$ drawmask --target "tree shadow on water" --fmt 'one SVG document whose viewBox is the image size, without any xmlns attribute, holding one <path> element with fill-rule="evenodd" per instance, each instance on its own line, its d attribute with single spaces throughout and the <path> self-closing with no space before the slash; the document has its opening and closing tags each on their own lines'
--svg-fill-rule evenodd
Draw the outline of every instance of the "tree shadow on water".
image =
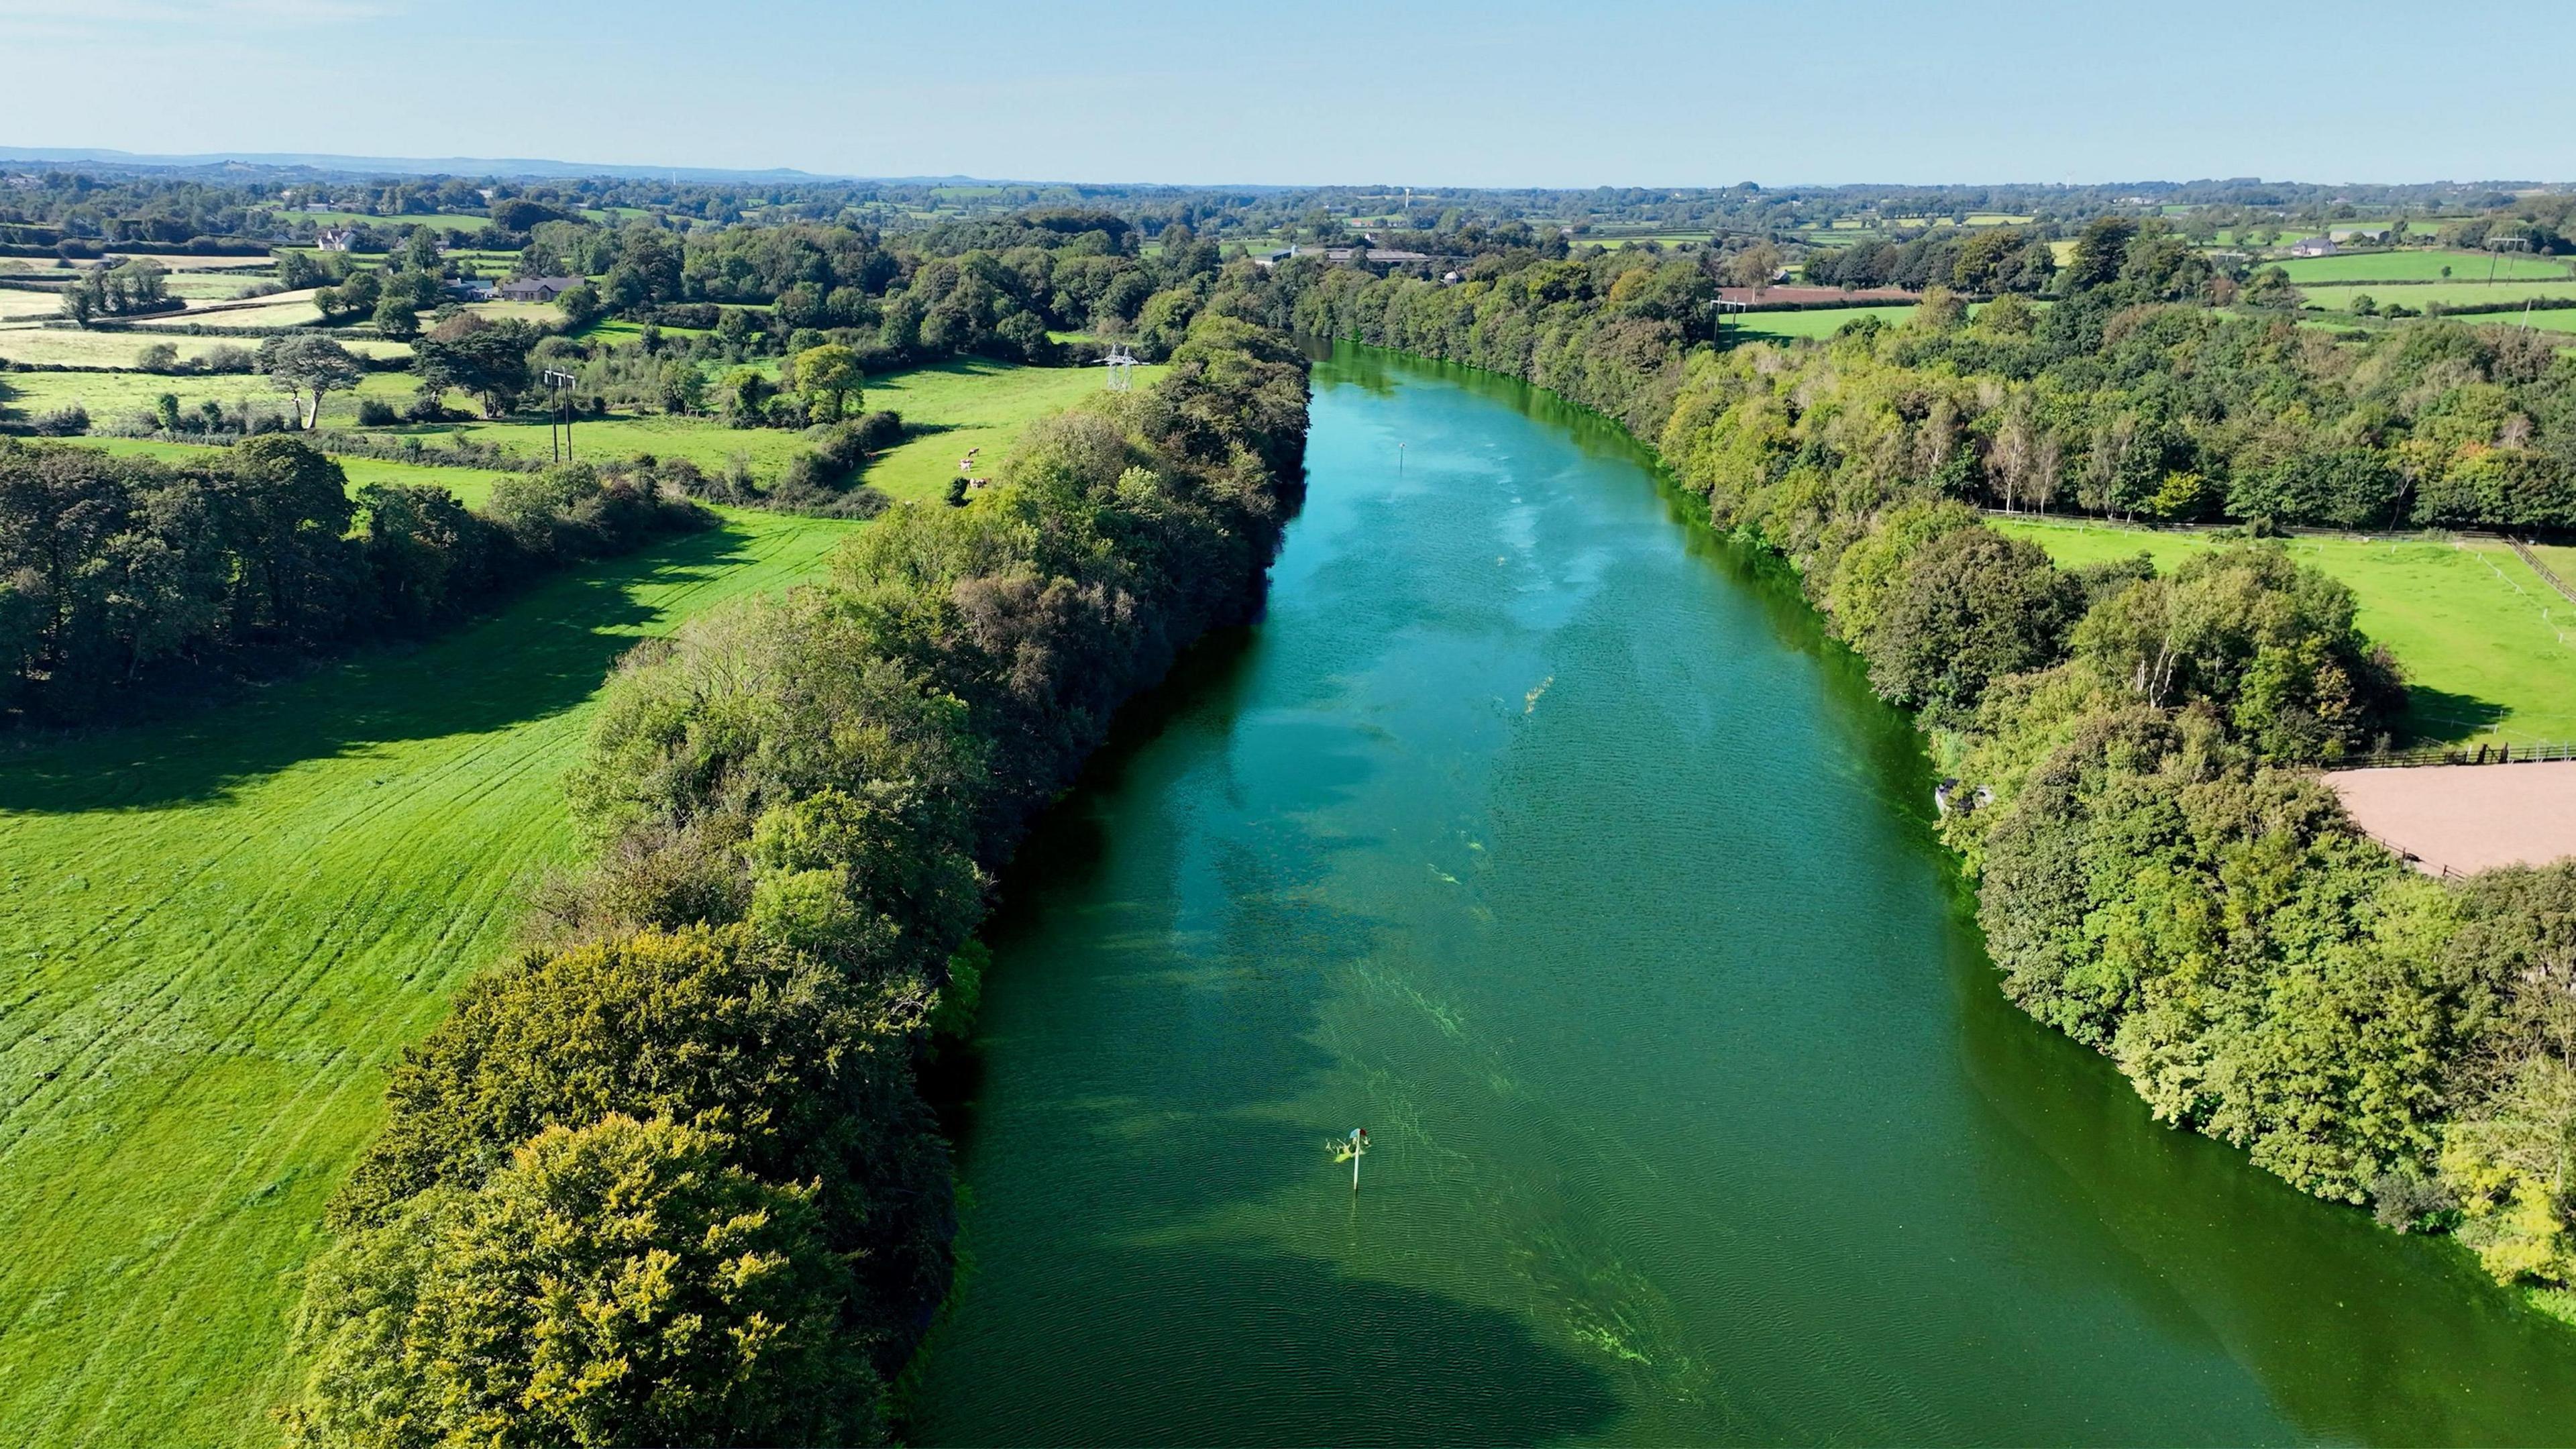
<svg viewBox="0 0 2576 1449">
<path fill-rule="evenodd" d="M 709 530 L 560 574 L 424 642 L 363 648 L 272 684 L 248 686 L 159 721 L 39 735 L 0 748 L 0 811 L 51 813 L 148 808 L 218 799 L 248 782 L 306 760 L 344 755 L 378 745 L 488 732 L 548 717 L 585 701 L 659 611 L 632 597 L 638 586 L 670 587 L 705 581 L 739 560 L 744 539 L 728 530 Z"/>
<path fill-rule="evenodd" d="M 1600 1370 L 1538 1340 L 1514 1316 L 1402 1286 L 1338 1275 L 1323 1264 L 1295 1257 L 1183 1248 L 1077 1253 L 1056 1261 L 1044 1305 L 1025 1305 L 1008 1337 L 970 1332 L 944 1347 L 953 1360 L 932 1376 L 932 1400 L 911 1432 L 925 1443 L 1278 1445 L 1318 1443 L 1480 1446 L 1597 1438 L 1614 1423 L 1624 1406 Z"/>
</svg>

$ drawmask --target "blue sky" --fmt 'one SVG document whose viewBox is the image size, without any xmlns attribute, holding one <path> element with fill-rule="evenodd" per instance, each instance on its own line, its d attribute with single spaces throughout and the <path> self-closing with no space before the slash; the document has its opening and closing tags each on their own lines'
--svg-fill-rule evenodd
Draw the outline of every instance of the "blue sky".
<svg viewBox="0 0 2576 1449">
<path fill-rule="evenodd" d="M 2576 5 L 2554 0 L 2456 10 L 2419 1 L 2256 6 L 2189 0 L 2108 4 L 1774 0 L 1770 3 L 1172 3 L 721 4 L 368 0 L 0 0 L 0 146 L 107 146 L 146 152 L 294 151 L 413 156 L 530 156 L 597 162 L 1108 181 L 1536 185 L 2118 180 L 2250 175 L 2311 180 L 2576 179 Z"/>
</svg>

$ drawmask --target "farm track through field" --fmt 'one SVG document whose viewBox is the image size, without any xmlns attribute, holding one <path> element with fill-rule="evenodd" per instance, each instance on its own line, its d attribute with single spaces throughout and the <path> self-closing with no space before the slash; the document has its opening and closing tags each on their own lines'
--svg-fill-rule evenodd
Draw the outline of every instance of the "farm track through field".
<svg viewBox="0 0 2576 1449">
<path fill-rule="evenodd" d="M 0 1277 L 0 1440 L 20 1444 L 264 1443 L 288 1377 L 280 1353 L 302 1263 L 318 1245 L 321 1206 L 378 1119 L 385 1066 L 438 1020 L 459 980 L 507 949 L 529 886 L 575 854 L 558 780 L 577 753 L 600 674 L 634 639 L 723 600 L 811 575 L 848 525 L 750 516 L 710 534 L 547 583 L 502 613 L 416 650 L 369 653 L 174 723 L 39 742 L 0 756 L 0 1216 L 16 1233 Z"/>
</svg>

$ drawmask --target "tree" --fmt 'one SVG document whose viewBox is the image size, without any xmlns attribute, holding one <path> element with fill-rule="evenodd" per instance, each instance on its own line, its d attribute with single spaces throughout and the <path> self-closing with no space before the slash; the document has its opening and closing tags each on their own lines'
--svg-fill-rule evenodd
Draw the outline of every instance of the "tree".
<svg viewBox="0 0 2576 1449">
<path fill-rule="evenodd" d="M 2196 554 L 2168 577 L 2145 580 L 2106 599 L 2089 613 L 2074 633 L 2074 651 L 2104 684 L 2160 709 L 2209 700 L 2249 744 L 2268 759 L 2301 760 L 2336 757 L 2365 745 L 2402 697 L 2393 666 L 2382 651 L 2372 650 L 2354 626 L 2355 600 L 2346 585 L 2293 560 L 2278 544 L 2248 544 Z"/>
<path fill-rule="evenodd" d="M 2136 223 L 2124 217 L 2106 215 L 2089 222 L 2078 238 L 2062 278 L 2065 288 L 2071 292 L 2088 290 L 2116 281 L 2126 260 L 2129 243 L 2139 234 Z"/>
<path fill-rule="evenodd" d="M 318 334 L 302 333 L 267 340 L 260 349 L 260 366 L 279 390 L 288 394 L 298 407 L 300 425 L 309 430 L 316 426 L 323 399 L 328 392 L 354 388 L 365 374 L 360 361 L 333 339 Z"/>
<path fill-rule="evenodd" d="M 1916 553 L 1869 646 L 1872 686 L 1890 701 L 1921 707 L 1934 720 L 1955 719 L 1974 706 L 1992 679 L 2055 662 L 2083 606 L 2081 585 L 2055 567 L 2037 544 L 2005 537 L 1986 527 L 1964 527 L 1938 536 Z"/>
<path fill-rule="evenodd" d="M 370 315 L 382 299 L 385 290 L 383 278 L 374 270 L 362 270 L 354 273 L 336 286 L 321 288 L 312 299 L 327 320 L 337 320 Z"/>
<path fill-rule="evenodd" d="M 555 304 L 564 317 L 568 328 L 576 333 L 602 316 L 603 306 L 599 292 L 586 280 L 567 289 L 556 297 Z"/>
<path fill-rule="evenodd" d="M 2282 310 L 2295 310 L 2304 303 L 2304 294 L 2293 283 L 2285 268 L 2274 266 L 2262 269 L 2245 285 L 2240 295 L 2245 305 Z M 2361 312 L 2357 304 L 2353 310 Z"/>
<path fill-rule="evenodd" d="M 2562 1285 L 2576 1278 L 2576 1243 L 2571 1241 L 2569 1208 L 2576 1181 L 2576 1070 L 2554 1054 L 2529 1057 L 2496 1096 L 2475 1106 L 2445 1130 L 2440 1160 L 2442 1178 L 2458 1197 L 2463 1211 L 2462 1235 L 2499 1282 L 2533 1281 Z"/>
<path fill-rule="evenodd" d="M 694 414 L 702 409 L 705 390 L 704 374 L 695 363 L 684 359 L 673 359 L 661 362 L 654 376 L 659 404 L 664 412 L 675 415 Z"/>
<path fill-rule="evenodd" d="M 405 245 L 403 256 L 410 270 L 426 274 L 435 274 L 440 266 L 440 245 L 437 230 L 428 226 L 415 227 Z"/>
<path fill-rule="evenodd" d="M 1727 257 L 1724 264 L 1728 280 L 1734 285 L 1752 289 L 1758 293 L 1770 286 L 1782 263 L 1782 255 L 1779 248 L 1767 241 L 1760 241 L 1740 250 Z"/>
<path fill-rule="evenodd" d="M 297 439 L 275 434 L 247 439 L 229 452 L 219 490 L 222 533 L 239 564 L 232 609 L 236 629 L 310 645 L 342 633 L 348 628 L 347 605 L 357 566 L 348 537 L 353 511 L 344 472 L 336 462 Z"/>
<path fill-rule="evenodd" d="M 534 329 L 517 322 L 489 323 L 472 313 L 460 312 L 430 331 L 416 343 L 413 370 L 421 378 L 423 391 L 441 395 L 450 388 L 464 391 L 480 400 L 487 417 L 503 414 L 527 389 L 530 383 L 528 356 L 538 337 Z"/>
<path fill-rule="evenodd" d="M 794 375 L 798 389 L 806 395 L 811 414 L 818 423 L 834 421 L 862 406 L 864 374 L 856 354 L 844 344 L 824 344 L 796 354 L 794 361 Z"/>
<path fill-rule="evenodd" d="M 731 427 L 746 428 L 760 426 L 765 414 L 765 406 L 774 391 L 774 384 L 754 368 L 738 368 L 727 377 L 723 386 L 725 419 Z"/>
<path fill-rule="evenodd" d="M 810 1188 L 767 1184 L 724 1162 L 725 1137 L 701 1128 L 616 1115 L 576 1128 L 552 1127 L 531 1138 L 481 1189 L 424 1194 L 393 1224 L 354 1235 L 315 1266 L 295 1338 L 313 1365 L 288 1425 L 291 1441 L 312 1445 L 409 1446 L 464 1442 L 562 1445 L 871 1442 L 883 1434 L 875 1413 L 881 1386 L 861 1346 L 840 1331 L 851 1282 L 845 1262 L 822 1244 Z"/>
<path fill-rule="evenodd" d="M 371 318 L 379 334 L 389 339 L 407 341 L 417 336 L 419 329 L 417 306 L 411 298 L 398 292 L 388 291 L 380 298 Z"/>
</svg>

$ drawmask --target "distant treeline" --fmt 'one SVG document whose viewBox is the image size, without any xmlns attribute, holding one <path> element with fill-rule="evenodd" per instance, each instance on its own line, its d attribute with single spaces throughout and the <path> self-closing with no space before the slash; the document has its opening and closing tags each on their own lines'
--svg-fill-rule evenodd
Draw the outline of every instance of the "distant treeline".
<svg viewBox="0 0 2576 1449">
<path fill-rule="evenodd" d="M 513 246 L 540 222 L 607 211 L 673 228 L 843 223 L 910 231 L 929 217 L 997 217 L 1050 208 L 1116 212 L 1152 233 L 1176 223 L 1203 235 L 1338 240 L 1352 217 L 1387 218 L 1428 228 L 1524 221 L 1591 232 L 1717 231 L 1771 235 L 1837 225 L 1884 228 L 1965 222 L 1972 217 L 2027 216 L 2048 229 L 2106 214 L 2149 215 L 2180 206 L 2219 225 L 2319 226 L 2341 219 L 2525 209 L 2536 199 L 2517 183 L 2320 184 L 2242 179 L 2066 185 L 1613 187 L 1415 190 L 1373 186 L 1235 187 L 1014 183 L 950 189 L 937 183 L 748 177 L 737 180 L 604 175 L 571 179 L 329 173 L 306 167 L 175 167 L 87 160 L 57 165 L 0 164 L 19 176 L 0 197 L 0 241 L 14 234 L 84 248 L 305 232 L 326 222 L 302 210 L 307 204 L 364 216 L 359 244 L 370 251 L 394 244 L 404 227 L 431 223 L 438 215 L 488 217 L 495 240 Z"/>
<path fill-rule="evenodd" d="M 569 467 L 501 479 L 483 509 L 470 511 L 440 487 L 370 484 L 352 497 L 340 465 L 299 440 L 273 433 L 184 464 L 0 439 L 0 719 L 47 724 L 83 722 L 172 686 L 267 672 L 362 639 L 419 634 L 449 623 L 559 563 L 625 552 L 658 535 L 711 525 L 712 516 L 684 500 L 666 499 L 650 474 Z"/>
<path fill-rule="evenodd" d="M 2291 519 L 2569 520 L 2572 370 L 2516 334 L 2424 323 L 2368 347 L 2344 349 L 2283 323 L 2239 322 L 2158 300 L 2175 284 L 2156 236 L 2132 234 L 2114 256 L 2078 256 L 2074 293 L 2043 315 L 2001 302 L 1973 324 L 1937 299 L 1901 329 L 1857 323 L 1828 343 L 1707 350 L 1649 304 L 1669 263 L 1604 255 L 1574 289 L 1561 265 L 1535 257 L 1459 287 L 1325 270 L 1292 275 L 1306 328 L 1527 377 L 1626 422 L 1730 530 L 1783 554 L 1884 698 L 1917 710 L 1956 789 L 1942 827 L 1977 881 L 1987 941 L 2012 1000 L 2113 1058 L 2159 1117 L 2241 1145 L 2264 1167 L 2318 1196 L 2371 1205 L 2394 1228 L 2456 1228 L 2499 1279 L 2560 1290 L 2576 1279 L 2567 1148 L 2576 1133 L 2576 866 L 2495 871 L 2449 887 L 2417 875 L 2358 832 L 2310 767 L 2362 757 L 2390 729 L 2397 671 L 2356 629 L 2350 591 L 2262 541 L 2216 550 L 2160 577 L 2145 558 L 2070 572 L 1984 525 L 1968 502 L 2076 498 L 2127 513 L 2225 507 Z"/>
<path fill-rule="evenodd" d="M 598 863 L 541 900 L 548 941 L 468 985 L 447 1021 L 394 1069 L 388 1123 L 333 1203 L 335 1246 L 313 1265 L 296 1335 L 310 1376 L 288 1423 L 298 1443 L 867 1443 L 885 1438 L 885 1379 L 907 1358 L 947 1285 L 954 1220 L 947 1151 L 914 1083 L 918 1063 L 971 1020 L 983 954 L 971 941 L 989 885 L 1032 813 L 1068 786 L 1119 706 L 1208 630 L 1248 620 L 1303 474 L 1305 362 L 1238 292 L 1198 316 L 1152 389 L 1110 394 L 1031 427 L 994 486 L 963 506 L 899 506 L 856 537 L 825 584 L 715 613 L 629 656 L 610 683 L 571 793 Z"/>
<path fill-rule="evenodd" d="M 2355 345 L 2294 325 L 2290 315 L 2236 317 L 2204 305 L 2215 273 L 2201 255 L 2172 233 L 2115 220 L 2088 227 L 2044 308 L 2007 295 L 1970 315 L 1953 297 L 1935 294 L 1906 327 L 1856 319 L 1856 337 L 1835 348 L 1765 352 L 1763 366 L 1791 375 L 1782 427 L 1818 410 L 1835 419 L 1793 463 L 1803 475 L 1829 475 L 1859 457 L 1880 473 L 1909 466 L 1940 496 L 2003 508 L 2076 509 L 2119 518 L 2259 521 L 2358 528 L 2421 526 L 2576 529 L 2576 370 L 2541 333 L 2426 320 Z M 1372 278 L 1346 269 L 1316 274 L 1302 316 L 1346 334 L 1531 377 L 1654 435 L 1685 377 L 1682 349 L 1702 334 L 1677 301 L 1698 285 L 1694 259 L 1607 252 L 1572 261 L 1479 257 L 1464 287 Z M 1910 456 L 1889 455 L 1900 433 Z"/>
</svg>

